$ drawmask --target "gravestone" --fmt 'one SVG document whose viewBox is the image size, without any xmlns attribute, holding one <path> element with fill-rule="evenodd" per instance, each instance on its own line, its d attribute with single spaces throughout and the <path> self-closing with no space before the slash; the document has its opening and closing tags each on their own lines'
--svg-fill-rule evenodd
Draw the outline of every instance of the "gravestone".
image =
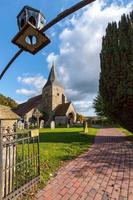
<svg viewBox="0 0 133 200">
<path fill-rule="evenodd" d="M 51 125 L 50 123 L 51 129 L 55 129 L 55 122 L 53 121 L 51 121 Z"/>
<path fill-rule="evenodd" d="M 70 128 L 70 124 L 68 122 L 67 127 L 68 128 Z"/>
<path fill-rule="evenodd" d="M 41 120 L 40 123 L 40 128 L 44 128 L 44 120 Z"/>
<path fill-rule="evenodd" d="M 21 119 L 19 122 L 18 120 L 18 125 L 17 125 L 19 130 L 23 130 L 24 128 L 24 123 L 22 123 Z"/>
<path fill-rule="evenodd" d="M 84 133 L 86 133 L 87 135 L 88 131 L 88 124 L 86 120 L 84 123 Z"/>
</svg>

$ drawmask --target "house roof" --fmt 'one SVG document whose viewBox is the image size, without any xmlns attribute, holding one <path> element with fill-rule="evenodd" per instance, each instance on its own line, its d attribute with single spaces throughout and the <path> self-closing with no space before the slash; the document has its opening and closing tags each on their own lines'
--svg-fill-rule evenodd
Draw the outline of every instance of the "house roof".
<svg viewBox="0 0 133 200">
<path fill-rule="evenodd" d="M 11 110 L 11 108 L 6 106 L 0 105 L 0 120 L 10 120 L 19 119 L 20 117 L 15 113 Z"/>
<path fill-rule="evenodd" d="M 72 102 L 67 102 L 69 103 L 66 103 L 58 105 L 55 111 L 55 116 L 65 116 L 71 103 Z"/>
<path fill-rule="evenodd" d="M 18 107 L 14 109 L 14 112 L 21 116 L 25 115 L 27 113 L 34 108 L 38 106 L 38 103 L 39 105 L 42 99 L 42 95 L 37 95 L 39 96 L 36 96 L 30 99 L 26 102 L 19 105 L 18 106 Z"/>
<path fill-rule="evenodd" d="M 62 87 L 57 78 L 57 77 L 54 64 L 53 64 L 50 72 L 49 75 L 48 79 L 45 85 L 44 84 L 44 88 L 48 86 L 54 85 L 58 85 L 58 86 Z"/>
</svg>

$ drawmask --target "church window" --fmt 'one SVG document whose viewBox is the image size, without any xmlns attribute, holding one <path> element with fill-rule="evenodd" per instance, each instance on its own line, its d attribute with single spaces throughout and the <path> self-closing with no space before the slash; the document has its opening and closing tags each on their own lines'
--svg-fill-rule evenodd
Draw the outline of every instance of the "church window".
<svg viewBox="0 0 133 200">
<path fill-rule="evenodd" d="M 59 93 L 57 93 L 57 96 L 59 96 Z"/>
</svg>

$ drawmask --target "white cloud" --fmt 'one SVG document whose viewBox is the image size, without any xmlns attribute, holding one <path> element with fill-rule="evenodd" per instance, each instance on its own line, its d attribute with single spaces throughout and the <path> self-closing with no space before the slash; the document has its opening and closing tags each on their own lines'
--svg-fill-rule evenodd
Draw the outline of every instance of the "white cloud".
<svg viewBox="0 0 133 200">
<path fill-rule="evenodd" d="M 47 80 L 41 75 L 37 75 L 35 76 L 21 76 L 23 77 L 20 76 L 17 78 L 18 82 L 19 82 L 26 85 L 34 87 L 36 90 L 41 90 L 44 85 L 45 84 Z"/>
<path fill-rule="evenodd" d="M 42 89 L 45 84 L 47 80 L 41 75 L 38 75 L 34 76 L 19 76 L 17 79 L 20 84 L 26 87 L 26 88 L 19 89 L 16 90 L 16 93 L 28 96 L 31 96 L 40 94 Z M 29 87 L 28 90 L 27 87 L 28 87 Z"/>
<path fill-rule="evenodd" d="M 66 26 L 59 36 L 60 43 L 59 48 L 59 54 L 55 55 L 53 52 L 46 58 L 50 67 L 52 62 L 55 58 L 58 73 L 60 77 L 62 83 L 66 88 L 67 93 L 69 98 L 75 102 L 77 101 L 80 102 L 77 107 L 78 111 L 82 110 L 82 102 L 92 101 L 92 99 L 96 96 L 98 89 L 98 85 L 100 69 L 100 62 L 99 55 L 101 50 L 102 38 L 105 32 L 108 22 L 118 21 L 123 13 L 129 13 L 133 8 L 133 3 L 129 3 L 126 5 L 124 5 L 124 1 L 113 1 L 112 4 L 108 4 L 106 0 L 97 0 L 91 5 L 79 12 L 72 16 L 72 18 L 62 23 L 63 25 L 62 27 Z"/>
<path fill-rule="evenodd" d="M 19 104 L 21 104 L 25 102 L 25 101 L 18 100 L 14 100 Z"/>
<path fill-rule="evenodd" d="M 48 66 L 49 69 L 51 69 L 52 64 L 57 62 L 58 56 L 53 53 L 55 52 L 53 52 L 49 54 L 47 58 Z"/>
<path fill-rule="evenodd" d="M 17 89 L 16 92 L 18 94 L 26 95 L 27 96 L 31 96 L 35 95 L 35 91 L 34 90 L 30 90 L 23 88 L 21 89 Z"/>
<path fill-rule="evenodd" d="M 76 109 L 77 111 L 78 109 L 78 112 L 83 114 L 86 115 L 92 115 L 90 116 L 95 115 L 94 111 L 93 110 L 93 104 L 92 106 L 93 102 L 87 100 L 85 101 L 76 101 L 75 100 L 74 105 Z"/>
</svg>

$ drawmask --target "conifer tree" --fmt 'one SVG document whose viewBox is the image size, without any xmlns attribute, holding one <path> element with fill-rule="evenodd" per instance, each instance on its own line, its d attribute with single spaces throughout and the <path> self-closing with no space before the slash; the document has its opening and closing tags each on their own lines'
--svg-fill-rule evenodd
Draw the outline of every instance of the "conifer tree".
<svg viewBox="0 0 133 200">
<path fill-rule="evenodd" d="M 117 26 L 116 22 L 110 23 L 108 24 L 105 37 L 103 37 L 102 46 L 102 50 L 100 55 L 101 61 L 101 67 L 100 82 L 99 87 L 100 95 L 102 96 L 104 105 L 105 105 L 105 109 L 108 115 L 114 120 L 129 130 L 133 132 L 133 11 L 129 16 L 123 15 Z"/>
</svg>

